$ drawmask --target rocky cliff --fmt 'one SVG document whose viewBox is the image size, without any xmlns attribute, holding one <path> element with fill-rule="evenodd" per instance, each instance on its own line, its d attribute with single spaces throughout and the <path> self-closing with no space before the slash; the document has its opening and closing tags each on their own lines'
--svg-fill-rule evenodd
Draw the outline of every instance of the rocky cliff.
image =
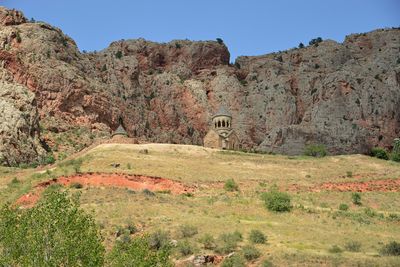
<svg viewBox="0 0 400 267">
<path fill-rule="evenodd" d="M 40 138 L 57 154 L 69 153 L 88 145 L 99 136 L 106 135 L 117 126 L 118 118 L 122 118 L 129 134 L 143 140 L 158 142 L 201 144 L 209 124 L 210 117 L 220 104 L 229 107 L 234 119 L 233 123 L 245 148 L 289 154 L 301 154 L 306 144 L 323 143 L 331 153 L 363 153 L 375 146 L 390 146 L 394 137 L 398 137 L 400 129 L 400 29 L 375 30 L 369 33 L 349 35 L 342 44 L 328 40 L 302 48 L 256 57 L 239 57 L 234 65 L 229 64 L 229 51 L 223 43 L 214 41 L 196 42 L 177 40 L 161 44 L 142 40 L 122 40 L 114 42 L 107 48 L 99 52 L 81 53 L 72 39 L 63 34 L 61 30 L 42 22 L 28 22 L 21 12 L 0 8 L 0 87 L 16 86 L 24 94 L 33 95 L 33 99 L 23 103 L 31 115 L 38 109 L 42 134 Z M 34 119 L 21 120 L 24 129 L 34 129 L 32 134 L 16 134 L 16 121 L 1 120 L 0 151 L 10 151 L 10 146 L 19 151 L 10 162 L 17 163 L 34 160 L 33 151 L 40 150 L 37 140 L 40 135 Z M 3 140 L 12 134 L 18 142 L 12 144 Z M 19 146 L 28 142 L 35 143 L 30 150 Z M 15 113 L 16 106 L 5 111 Z"/>
</svg>

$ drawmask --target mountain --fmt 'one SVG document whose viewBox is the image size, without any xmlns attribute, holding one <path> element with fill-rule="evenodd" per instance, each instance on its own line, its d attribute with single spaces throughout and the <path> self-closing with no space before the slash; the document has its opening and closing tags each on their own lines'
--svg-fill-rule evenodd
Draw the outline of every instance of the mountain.
<svg viewBox="0 0 400 267">
<path fill-rule="evenodd" d="M 191 144 L 202 144 L 202 139 L 208 130 L 210 118 L 220 105 L 228 107 L 233 116 L 233 125 L 245 149 L 288 154 L 301 154 L 307 144 L 324 144 L 331 154 L 354 153 L 366 153 L 374 146 L 390 147 L 394 138 L 400 135 L 400 29 L 380 29 L 368 33 L 348 35 L 343 43 L 316 40 L 309 46 L 261 56 L 242 56 L 230 65 L 230 54 L 222 40 L 198 42 L 178 40 L 160 44 L 144 40 L 122 40 L 111 43 L 109 47 L 99 52 L 81 53 L 74 41 L 59 29 L 43 22 L 29 22 L 20 11 L 0 8 L 0 150 L 0 162 L 8 166 L 41 160 L 50 152 L 60 157 L 88 146 L 98 138 L 105 137 L 117 128 L 120 116 L 128 133 L 142 141 Z"/>
</svg>

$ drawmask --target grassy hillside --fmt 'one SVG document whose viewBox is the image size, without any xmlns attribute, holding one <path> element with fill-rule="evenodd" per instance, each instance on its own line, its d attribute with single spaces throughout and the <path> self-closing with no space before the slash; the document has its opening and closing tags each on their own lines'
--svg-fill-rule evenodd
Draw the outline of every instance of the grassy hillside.
<svg viewBox="0 0 400 267">
<path fill-rule="evenodd" d="M 171 237 L 179 242 L 186 238 L 193 248 L 195 254 L 216 254 L 212 250 L 204 249 L 199 239 L 206 234 L 210 234 L 216 238 L 223 233 L 238 231 L 244 236 L 237 250 L 249 243 L 249 232 L 254 229 L 262 231 L 267 237 L 267 243 L 255 245 L 263 255 L 250 264 L 257 266 L 266 259 L 278 266 L 294 265 L 299 266 L 400 266 L 399 257 L 383 257 L 378 254 L 382 245 L 394 240 L 400 240 L 400 193 L 379 191 L 371 192 L 361 192 L 361 205 L 353 205 L 352 192 L 326 191 L 319 185 L 324 183 L 363 182 L 375 180 L 400 179 L 400 164 L 359 155 L 335 156 L 322 158 L 294 157 L 213 150 L 195 146 L 156 144 L 133 145 L 105 144 L 97 147 L 81 157 L 82 162 L 79 166 L 68 160 L 48 170 L 13 169 L 7 168 L 0 169 L 0 202 L 15 202 L 18 197 L 33 190 L 33 185 L 63 175 L 71 175 L 77 172 L 93 172 L 138 174 L 172 179 L 194 188 L 194 193 L 177 195 L 166 192 L 157 192 L 153 194 L 121 187 L 85 186 L 80 189 L 70 188 L 71 192 L 81 191 L 82 207 L 93 211 L 98 222 L 101 226 L 107 247 L 114 243 L 116 230 L 132 224 L 142 231 L 150 233 L 160 229 L 169 232 Z M 293 211 L 286 213 L 276 213 L 268 211 L 260 197 L 261 193 L 270 189 L 275 184 L 282 191 L 286 191 L 292 196 Z M 228 192 L 224 188 L 224 181 L 234 179 L 239 187 L 239 191 Z M 183 239 L 181 230 L 184 225 L 197 229 L 197 234 Z M 352 241 L 362 244 L 359 252 L 352 252 L 346 249 Z M 349 206 L 349 211 L 340 211 L 338 206 L 343 203 Z M 175 258 L 185 258 L 176 250 Z M 332 249 L 335 245 L 341 248 L 342 252 Z M 116 169 L 113 163 L 121 164 Z"/>
</svg>

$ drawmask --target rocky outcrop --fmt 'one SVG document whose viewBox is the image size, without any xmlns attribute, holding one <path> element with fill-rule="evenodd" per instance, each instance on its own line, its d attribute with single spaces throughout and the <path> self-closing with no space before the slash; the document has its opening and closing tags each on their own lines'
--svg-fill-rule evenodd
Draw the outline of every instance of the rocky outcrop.
<svg viewBox="0 0 400 267">
<path fill-rule="evenodd" d="M 21 163 L 29 163 L 40 160 L 45 154 L 45 152 L 40 141 L 40 134 L 38 122 L 39 118 L 36 106 L 34 93 L 29 92 L 24 86 L 1 82 L 0 83 L 0 164 L 10 166 L 14 166 Z"/>
<path fill-rule="evenodd" d="M 305 145 L 312 143 L 324 143 L 331 154 L 367 152 L 373 146 L 389 147 L 400 130 L 400 111 L 397 107 L 400 103 L 400 29 L 377 30 L 369 33 L 349 35 L 342 44 L 328 40 L 303 48 L 254 57 L 239 57 L 233 65 L 229 64 L 229 51 L 223 43 L 214 41 L 194 42 L 183 40 L 177 40 L 161 44 L 142 40 L 122 40 L 114 42 L 107 48 L 98 52 L 80 53 L 74 41 L 56 28 L 45 23 L 28 23 L 20 12 L 3 9 L 0 12 L 0 60 L 0 80 L 24 86 L 35 94 L 41 122 L 44 130 L 43 138 L 54 148 L 61 151 L 69 146 L 78 149 L 89 144 L 98 133 L 107 134 L 116 128 L 121 117 L 129 134 L 140 140 L 174 143 L 201 144 L 208 129 L 211 116 L 221 104 L 229 108 L 233 116 L 233 124 L 244 148 L 290 154 L 302 153 Z M 76 142 L 59 144 L 59 140 L 66 133 L 73 134 L 83 127 L 91 138 L 77 138 Z M 75 144 L 84 139 L 85 143 Z"/>
</svg>

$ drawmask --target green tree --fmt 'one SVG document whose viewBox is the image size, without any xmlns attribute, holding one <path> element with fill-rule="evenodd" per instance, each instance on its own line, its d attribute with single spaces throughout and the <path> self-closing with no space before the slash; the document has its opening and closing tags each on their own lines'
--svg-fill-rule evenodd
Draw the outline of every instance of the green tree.
<svg viewBox="0 0 400 267">
<path fill-rule="evenodd" d="M 78 197 L 69 197 L 66 192 L 53 191 L 46 192 L 42 200 L 34 208 L 22 210 L 13 208 L 9 205 L 5 205 L 0 212 L 0 266 L 102 266 L 104 262 L 104 252 L 105 252 L 99 230 L 92 216 L 86 213 L 79 208 L 79 201 Z"/>
</svg>

